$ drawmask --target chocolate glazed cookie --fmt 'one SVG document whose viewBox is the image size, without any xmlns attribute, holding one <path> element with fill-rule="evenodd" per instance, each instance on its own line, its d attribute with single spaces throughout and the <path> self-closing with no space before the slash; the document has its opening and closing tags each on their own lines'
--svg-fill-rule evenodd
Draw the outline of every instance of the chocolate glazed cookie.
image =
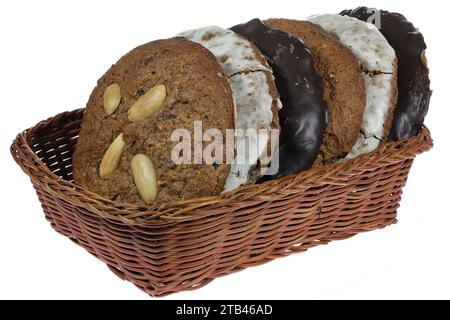
<svg viewBox="0 0 450 320">
<path fill-rule="evenodd" d="M 310 51 L 299 38 L 291 34 L 267 27 L 258 19 L 254 19 L 246 23 L 232 27 L 231 30 L 242 35 L 255 44 L 268 59 L 269 63 L 273 69 L 277 86 L 283 106 L 279 113 L 281 129 L 279 149 L 279 169 L 277 174 L 263 177 L 260 181 L 277 178 L 309 169 L 313 164 L 319 152 L 323 139 L 323 133 L 327 123 L 327 107 L 323 99 L 323 84 L 321 78 L 314 68 L 313 59 Z"/>
<path fill-rule="evenodd" d="M 414 25 L 410 22 L 401 14 L 380 10 L 380 31 L 395 51 L 398 59 L 398 99 L 397 106 L 394 112 L 393 124 L 390 132 L 388 140 L 393 141 L 405 139 L 417 135 L 421 128 L 428 110 L 431 95 L 429 75 L 425 54 L 426 45 L 422 35 Z M 363 21 L 368 21 L 374 14 L 374 10 L 366 7 L 360 7 L 353 10 L 344 10 L 339 14 L 354 17 Z"/>
</svg>

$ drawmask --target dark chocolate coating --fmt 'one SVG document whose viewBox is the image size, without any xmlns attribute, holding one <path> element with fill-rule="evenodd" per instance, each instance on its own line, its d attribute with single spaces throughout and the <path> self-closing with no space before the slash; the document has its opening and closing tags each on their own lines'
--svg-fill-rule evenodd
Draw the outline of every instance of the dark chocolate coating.
<svg viewBox="0 0 450 320">
<path fill-rule="evenodd" d="M 268 27 L 258 19 L 254 19 L 246 23 L 232 27 L 231 30 L 245 37 L 256 45 L 267 58 L 269 63 L 273 69 L 276 84 L 283 106 L 279 113 L 281 129 L 279 145 L 279 170 L 277 174 L 269 177 L 265 176 L 262 180 L 272 179 L 296 173 L 310 168 L 318 155 L 323 139 L 323 131 L 327 124 L 327 107 L 323 99 L 323 86 L 322 77 L 314 70 L 313 60 L 310 50 L 306 47 L 300 38 L 285 32 Z"/>
<path fill-rule="evenodd" d="M 431 93 L 430 87 L 429 72 L 426 62 L 425 54 L 426 46 L 423 36 L 414 25 L 410 22 L 401 14 L 380 10 L 380 31 L 396 52 L 398 63 L 398 78 L 397 82 L 398 88 L 398 101 L 394 113 L 393 121 L 388 141 L 395 141 L 405 139 L 417 135 L 421 128 L 428 110 Z M 360 7 L 353 10 L 344 10 L 339 14 L 350 16 L 366 22 L 373 14 L 373 10 L 364 7 Z"/>
</svg>

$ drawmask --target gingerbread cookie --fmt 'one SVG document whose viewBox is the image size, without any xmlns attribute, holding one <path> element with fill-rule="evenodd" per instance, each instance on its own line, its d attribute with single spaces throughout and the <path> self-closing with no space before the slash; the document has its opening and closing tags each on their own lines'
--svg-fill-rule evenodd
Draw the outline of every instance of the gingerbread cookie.
<svg viewBox="0 0 450 320">
<path fill-rule="evenodd" d="M 397 87 L 396 83 L 397 75 L 397 62 L 395 52 L 380 32 L 372 25 L 354 18 L 338 15 L 326 14 L 309 18 L 308 20 L 321 26 L 328 32 L 335 36 L 341 43 L 351 49 L 351 50 L 358 60 L 365 81 L 366 93 L 366 102 L 361 129 L 361 133 L 351 152 L 348 154 L 347 158 L 352 158 L 358 155 L 370 152 L 376 149 L 381 141 L 386 141 L 392 122 L 393 113 L 397 99 Z"/>
<path fill-rule="evenodd" d="M 398 61 L 398 72 L 397 76 L 398 96 L 397 106 L 394 113 L 392 126 L 389 137 L 390 141 L 402 140 L 417 135 L 421 128 L 428 110 L 431 95 L 429 73 L 425 52 L 426 46 L 424 39 L 422 35 L 417 28 L 402 15 L 398 13 L 393 13 L 383 10 L 370 9 L 366 7 L 360 7 L 354 10 L 346 10 L 340 13 L 343 15 L 354 17 L 366 22 L 379 23 L 379 29 L 396 53 Z M 377 22 L 376 15 L 379 15 Z"/>
<path fill-rule="evenodd" d="M 283 106 L 279 113 L 281 129 L 279 152 L 279 169 L 277 173 L 270 176 L 266 176 L 261 180 L 271 179 L 299 172 L 310 168 L 318 155 L 323 139 L 323 132 L 327 122 L 327 107 L 323 99 L 323 85 L 321 77 L 314 68 L 313 59 L 309 50 L 304 44 L 301 39 L 293 35 L 267 26 L 258 19 L 254 19 L 246 23 L 232 27 L 232 30 L 242 35 L 255 44 L 267 58 L 273 69 L 277 86 Z"/>
<path fill-rule="evenodd" d="M 230 170 L 230 165 L 222 164 L 175 164 L 171 153 L 179 142 L 172 139 L 172 134 L 175 129 L 184 129 L 184 133 L 191 134 L 194 128 L 194 121 L 202 121 L 203 133 L 210 128 L 218 129 L 225 138 L 225 130 L 234 128 L 234 110 L 232 94 L 226 75 L 212 54 L 200 45 L 182 38 L 153 41 L 136 48 L 123 57 L 101 77 L 88 102 L 73 160 L 75 182 L 79 185 L 113 200 L 141 205 L 216 195 L 222 191 Z"/>
<path fill-rule="evenodd" d="M 236 138 L 236 156 L 232 164 L 230 174 L 225 185 L 224 191 L 230 191 L 246 183 L 254 182 L 259 176 L 259 171 L 257 167 L 258 160 L 263 151 L 267 148 L 270 136 L 270 130 L 279 128 L 278 112 L 281 108 L 281 103 L 278 96 L 272 71 L 263 55 L 255 45 L 233 31 L 215 26 L 210 26 L 202 28 L 186 31 L 179 34 L 189 40 L 194 41 L 202 45 L 213 53 L 229 78 L 236 106 L 236 129 L 247 130 L 253 130 L 258 133 L 261 128 L 267 132 L 257 136 L 252 134 L 246 135 L 238 134 Z"/>
<path fill-rule="evenodd" d="M 330 163 L 337 159 L 344 157 L 350 152 L 358 137 L 366 101 L 364 80 L 360 72 L 359 65 L 355 57 L 349 49 L 341 44 L 337 40 L 318 25 L 305 21 L 282 19 L 270 19 L 265 22 L 268 26 L 299 36 L 310 50 L 313 56 L 315 68 L 322 78 L 324 83 L 324 99 L 328 106 L 328 124 L 324 134 L 324 141 L 315 164 L 325 164 Z"/>
</svg>

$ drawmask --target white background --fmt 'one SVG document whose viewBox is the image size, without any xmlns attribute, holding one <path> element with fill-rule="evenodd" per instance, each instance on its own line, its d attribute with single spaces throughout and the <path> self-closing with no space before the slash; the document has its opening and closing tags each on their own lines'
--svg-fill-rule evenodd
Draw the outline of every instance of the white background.
<svg viewBox="0 0 450 320">
<path fill-rule="evenodd" d="M 194 1 L 79 1 L 42 1 L 2 1 L 0 8 L 0 109 L 0 144 L 0 298 L 27 298 L 148 299 L 148 296 L 129 283 L 119 279 L 91 255 L 51 229 L 43 214 L 31 184 L 9 154 L 9 146 L 16 134 L 42 120 L 61 112 L 84 106 L 98 78 L 122 55 L 137 45 L 159 38 L 170 37 L 183 30 L 212 24 L 228 27 L 253 18 L 285 17 L 301 19 L 316 13 L 333 13 L 360 5 L 362 1 Z M 218 279 L 198 290 L 171 295 L 166 299 L 217 299 L 240 298 L 244 299 L 419 298 L 450 298 L 450 271 L 449 147 L 450 128 L 448 34 L 446 2 L 390 1 L 367 1 L 365 5 L 402 12 L 419 27 L 425 36 L 429 48 L 427 52 L 434 92 L 429 113 L 426 121 L 435 141 L 434 149 L 415 160 L 399 211 L 399 223 L 383 230 L 362 234 L 348 240 L 336 242 Z"/>
</svg>

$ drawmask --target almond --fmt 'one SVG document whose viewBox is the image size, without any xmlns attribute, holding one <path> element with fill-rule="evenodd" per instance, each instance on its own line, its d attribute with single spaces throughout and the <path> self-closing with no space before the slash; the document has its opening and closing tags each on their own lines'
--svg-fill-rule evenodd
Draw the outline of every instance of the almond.
<svg viewBox="0 0 450 320">
<path fill-rule="evenodd" d="M 101 178 L 105 179 L 111 176 L 112 173 L 116 170 L 119 165 L 125 145 L 123 138 L 123 134 L 121 132 L 114 140 L 108 148 L 105 153 L 100 164 L 99 169 L 99 173 Z"/>
<path fill-rule="evenodd" d="M 150 204 L 154 202 L 156 198 L 157 194 L 157 179 L 155 170 L 152 162 L 146 155 L 142 154 L 138 154 L 133 157 L 131 163 L 131 167 L 134 181 L 137 188 L 139 192 L 140 196 L 145 203 Z"/>
<path fill-rule="evenodd" d="M 165 85 L 161 84 L 153 87 L 140 97 L 134 103 L 128 111 L 128 119 L 131 121 L 138 121 L 146 119 L 159 110 L 166 98 L 166 89 Z"/>
<path fill-rule="evenodd" d="M 117 109 L 119 105 L 121 100 L 121 96 L 120 87 L 117 83 L 113 83 L 106 88 L 103 97 L 103 102 L 105 111 L 108 116 L 114 113 L 116 109 Z"/>
</svg>

